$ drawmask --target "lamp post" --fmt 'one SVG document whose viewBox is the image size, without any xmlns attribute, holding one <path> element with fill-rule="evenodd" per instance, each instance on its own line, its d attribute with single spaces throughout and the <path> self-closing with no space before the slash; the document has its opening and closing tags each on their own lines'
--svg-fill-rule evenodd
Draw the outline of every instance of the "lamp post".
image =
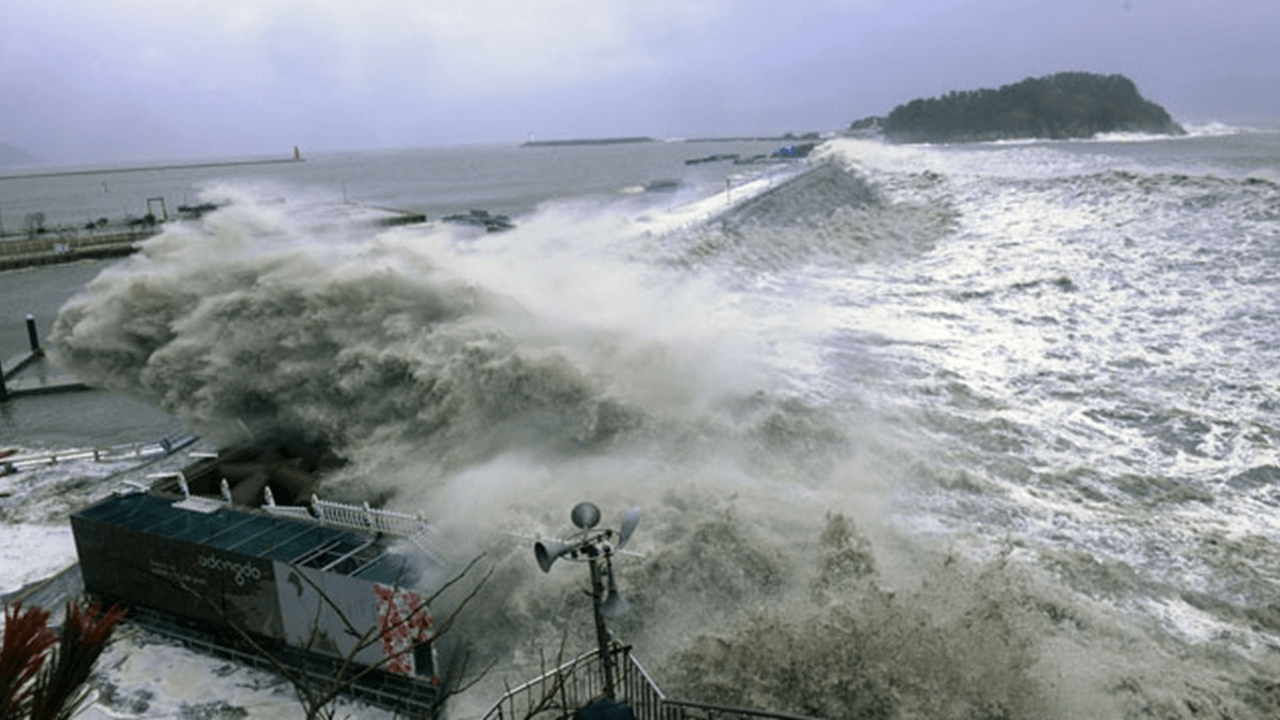
<svg viewBox="0 0 1280 720">
<path fill-rule="evenodd" d="M 554 562 L 563 557 L 570 560 L 587 561 L 590 569 L 595 627 L 599 653 L 603 667 L 605 686 L 604 693 L 612 699 L 614 695 L 615 661 L 610 649 L 610 637 L 604 619 L 620 616 L 629 609 L 630 605 L 617 594 L 611 559 L 613 554 L 622 548 L 639 524 L 640 508 L 635 506 L 625 513 L 621 529 L 616 532 L 610 529 L 593 531 L 601 516 L 599 508 L 592 503 L 582 502 L 573 507 L 570 518 L 579 530 L 569 541 L 535 542 L 535 556 L 541 569 L 548 573 Z M 610 544 L 616 534 L 617 545 Z"/>
</svg>

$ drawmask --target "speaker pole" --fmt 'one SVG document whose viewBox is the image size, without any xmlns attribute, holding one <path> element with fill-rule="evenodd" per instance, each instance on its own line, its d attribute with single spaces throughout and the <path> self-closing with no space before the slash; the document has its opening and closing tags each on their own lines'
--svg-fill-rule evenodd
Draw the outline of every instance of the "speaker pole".
<svg viewBox="0 0 1280 720">
<path fill-rule="evenodd" d="M 586 501 L 575 506 L 571 512 L 571 520 L 579 530 L 570 541 L 536 541 L 534 549 L 539 567 L 545 572 L 549 572 L 555 560 L 561 557 L 571 560 L 589 562 L 594 619 L 600 659 L 604 677 L 604 695 L 616 700 L 615 691 L 616 661 L 612 649 L 613 643 L 605 623 L 606 616 L 615 617 L 627 612 L 629 605 L 617 595 L 611 560 L 612 555 L 625 544 L 638 525 L 640 518 L 640 507 L 631 508 L 625 515 L 621 532 L 608 529 L 595 531 L 601 516 L 598 507 Z M 606 593 L 604 573 L 608 573 L 608 597 Z M 618 538 L 616 546 L 612 543 L 614 537 Z"/>
<path fill-rule="evenodd" d="M 609 633 L 606 627 L 603 610 L 604 585 L 600 565 L 600 554 L 593 548 L 588 551 L 592 590 L 594 615 L 599 652 L 603 668 L 605 685 L 604 694 L 612 699 L 614 695 L 614 658 L 610 648 L 610 642 Z"/>
</svg>

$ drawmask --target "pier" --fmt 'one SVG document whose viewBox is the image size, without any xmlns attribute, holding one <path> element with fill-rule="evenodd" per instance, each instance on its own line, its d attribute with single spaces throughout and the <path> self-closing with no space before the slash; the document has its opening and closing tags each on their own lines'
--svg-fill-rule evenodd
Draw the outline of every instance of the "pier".
<svg viewBox="0 0 1280 720">
<path fill-rule="evenodd" d="M 82 382 L 61 374 L 50 375 L 41 372 L 34 378 L 29 377 L 33 369 L 46 369 L 44 350 L 40 345 L 35 318 L 28 313 L 26 320 L 30 348 L 28 352 L 0 365 L 0 402 L 5 402 L 12 398 L 93 389 Z"/>
<path fill-rule="evenodd" d="M 631 144 L 640 143 L 650 143 L 657 142 L 653 137 L 610 137 L 606 138 L 588 138 L 541 140 L 528 140 L 519 147 L 551 147 L 597 145 Z"/>
<path fill-rule="evenodd" d="M 179 217 L 170 217 L 163 197 L 147 198 L 148 213 L 142 217 L 113 223 L 102 220 L 82 226 L 66 226 L 47 228 L 34 224 L 26 232 L 0 234 L 0 271 L 81 260 L 121 257 L 135 253 L 141 242 L 161 233 L 169 223 L 197 219 L 200 215 L 185 207 L 179 207 Z M 425 214 L 415 211 L 347 202 L 339 205 L 321 206 L 302 206 L 297 215 L 319 228 L 344 223 L 376 229 L 426 223 L 429 219 Z"/>
<path fill-rule="evenodd" d="M 105 226 L 101 228 L 85 229 L 68 228 L 16 236 L 0 236 L 0 271 L 19 268 L 87 259 L 96 259 L 129 255 L 135 251 L 138 243 L 157 234 L 160 230 L 158 224 L 144 224 L 134 226 Z"/>
</svg>

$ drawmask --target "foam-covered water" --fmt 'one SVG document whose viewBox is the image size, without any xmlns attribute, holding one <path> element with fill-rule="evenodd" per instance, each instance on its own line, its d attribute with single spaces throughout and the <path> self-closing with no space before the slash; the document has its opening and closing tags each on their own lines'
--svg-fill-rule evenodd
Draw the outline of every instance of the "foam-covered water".
<svg viewBox="0 0 1280 720">
<path fill-rule="evenodd" d="M 280 205 L 244 193 L 236 204 L 150 241 L 144 252 L 107 268 L 60 311 L 52 340 L 58 361 L 84 378 L 161 407 L 218 443 L 271 434 L 324 439 L 353 460 L 323 492 L 381 497 L 393 508 L 428 512 L 465 551 L 485 551 L 497 572 L 455 631 L 476 654 L 500 659 L 495 673 L 458 704 L 463 715 L 536 670 L 565 637 L 572 652 L 592 646 L 585 571 L 565 563 L 542 575 L 527 545 L 500 533 L 561 534 L 573 503 L 589 498 L 614 519 L 632 503 L 646 510 L 631 556 L 619 558 L 619 583 L 634 610 L 612 625 L 672 695 L 832 717 L 1269 717 L 1280 711 L 1277 407 L 1277 284 L 1280 280 L 1280 138 L 1273 134 L 1211 131 L 1185 138 L 931 148 L 838 140 L 821 151 L 827 164 L 706 224 L 671 232 L 635 208 L 592 201 L 544 205 L 509 233 L 479 237 L 424 227 L 361 235 L 317 233 Z"/>
</svg>

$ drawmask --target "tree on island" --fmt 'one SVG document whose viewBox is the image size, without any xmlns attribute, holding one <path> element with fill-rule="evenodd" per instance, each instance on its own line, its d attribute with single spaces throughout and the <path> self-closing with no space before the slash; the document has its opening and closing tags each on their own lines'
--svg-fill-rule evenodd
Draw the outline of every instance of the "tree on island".
<svg viewBox="0 0 1280 720">
<path fill-rule="evenodd" d="M 1039 78 L 1031 78 L 995 89 L 953 91 L 942 97 L 914 100 L 896 107 L 880 122 L 886 139 L 895 142 L 966 142 L 1021 138 L 1042 138 L 1053 139 L 1086 138 L 1105 132 L 1135 132 L 1176 135 L 1186 134 L 1162 106 L 1142 98 L 1132 80 L 1119 74 L 1101 75 L 1082 72 L 1063 72 Z M 855 130 L 866 127 L 870 119 L 854 122 Z"/>
</svg>

